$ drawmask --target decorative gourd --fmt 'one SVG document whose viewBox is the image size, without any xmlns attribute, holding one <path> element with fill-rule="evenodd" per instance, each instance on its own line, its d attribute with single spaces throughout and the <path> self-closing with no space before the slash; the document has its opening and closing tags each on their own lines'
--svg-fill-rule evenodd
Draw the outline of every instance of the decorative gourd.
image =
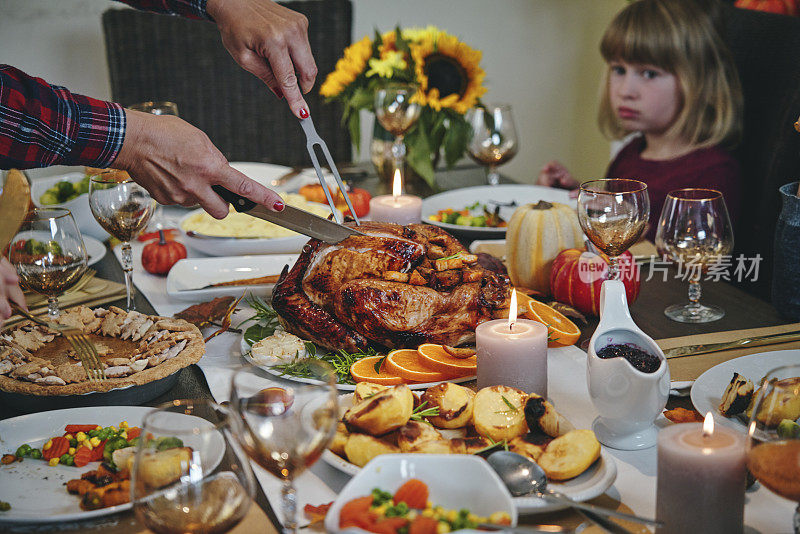
<svg viewBox="0 0 800 534">
<path fill-rule="evenodd" d="M 584 236 L 574 209 L 564 204 L 540 201 L 535 204 L 526 204 L 516 209 L 508 225 L 506 236 L 506 255 L 508 271 L 512 283 L 516 286 L 535 290 L 544 294 L 550 294 L 550 273 L 552 262 L 561 250 L 582 247 L 584 243 Z"/>
<path fill-rule="evenodd" d="M 796 16 L 799 11 L 798 0 L 737 0 L 734 5 L 739 8 L 755 10 L 780 14 Z"/>
<path fill-rule="evenodd" d="M 159 240 L 146 244 L 142 252 L 142 262 L 143 266 L 148 273 L 163 275 L 167 274 L 170 270 L 179 260 L 187 257 L 187 252 L 185 246 L 177 241 L 166 240 L 164 230 L 159 230 Z"/>
</svg>

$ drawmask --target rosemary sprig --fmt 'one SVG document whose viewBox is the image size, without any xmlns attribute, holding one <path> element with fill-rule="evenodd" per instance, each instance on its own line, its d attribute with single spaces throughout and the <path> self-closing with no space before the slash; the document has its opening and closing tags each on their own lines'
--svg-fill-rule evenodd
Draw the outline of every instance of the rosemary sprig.
<svg viewBox="0 0 800 534">
<path fill-rule="evenodd" d="M 316 345 L 310 342 L 306 342 L 307 357 L 302 359 L 296 358 L 289 362 L 272 366 L 273 370 L 279 371 L 281 375 L 287 375 L 302 378 L 314 378 L 309 365 L 309 359 L 315 358 L 329 363 L 333 368 L 339 384 L 349 384 L 351 385 L 355 383 L 350 374 L 350 367 L 357 361 L 363 358 L 377 355 L 373 349 L 354 353 L 349 353 L 343 349 L 333 352 L 318 354 Z"/>
<path fill-rule="evenodd" d="M 428 401 L 423 401 L 417 408 L 412 411 L 411 420 L 419 421 L 423 421 L 424 418 L 438 416 L 439 414 L 439 408 L 438 406 L 425 409 L 424 408 Z"/>
<path fill-rule="evenodd" d="M 498 413 L 503 414 L 514 413 L 518 412 L 519 408 L 517 407 L 512 403 L 503 395 L 501 397 L 504 402 L 509 408 L 508 410 L 500 410 L 495 413 Z"/>
<path fill-rule="evenodd" d="M 273 334 L 280 325 L 279 317 L 276 311 L 260 297 L 249 294 L 247 298 L 247 303 L 255 310 L 255 315 L 239 323 L 238 328 L 249 322 L 255 323 L 246 329 L 243 336 L 244 340 L 251 346 L 258 341 Z"/>
<path fill-rule="evenodd" d="M 462 252 L 458 252 L 449 256 L 447 256 L 440 258 L 436 258 L 436 261 L 444 260 L 448 260 L 457 258 L 462 256 Z"/>
</svg>

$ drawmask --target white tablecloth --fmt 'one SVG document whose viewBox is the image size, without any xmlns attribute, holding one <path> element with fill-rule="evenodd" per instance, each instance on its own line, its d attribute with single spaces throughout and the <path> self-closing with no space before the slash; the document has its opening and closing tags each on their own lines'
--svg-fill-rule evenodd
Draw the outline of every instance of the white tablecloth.
<svg viewBox="0 0 800 534">
<path fill-rule="evenodd" d="M 550 399 L 559 411 L 578 428 L 589 428 L 597 413 L 589 397 L 586 381 L 586 354 L 576 346 L 548 350 L 549 381 L 548 386 Z M 618 476 L 606 494 L 628 505 L 635 513 L 651 517 L 655 517 L 656 477 L 656 447 L 641 451 L 623 451 L 607 449 L 617 463 Z M 226 333 L 211 340 L 206 346 L 206 352 L 198 365 L 203 371 L 212 394 L 217 401 L 228 400 L 230 390 L 229 381 L 233 370 L 245 362 L 240 353 L 240 334 Z M 748 534 L 755 532 L 768 533 L 791 532 L 791 519 L 795 504 L 760 487 L 757 491 L 749 492 L 746 497 L 745 518 Z M 303 506 L 308 503 L 316 505 L 331 501 L 350 478 L 320 460 L 296 480 L 298 492 L 298 510 L 301 514 Z M 171 300 L 166 293 L 165 278 L 152 275 L 143 270 L 140 260 L 142 244 L 136 242 L 133 246 L 134 264 L 134 283 L 160 315 L 169 316 L 187 307 L 192 303 Z M 253 463 L 256 475 L 278 518 L 282 519 L 280 508 L 280 481 Z M 253 313 L 246 306 L 234 319 L 234 325 Z M 282 381 L 265 375 L 265 388 Z M 656 423 L 661 426 L 670 424 L 662 415 Z M 181 212 L 174 209 L 164 209 L 167 216 Z M 199 256 L 189 249 L 189 257 Z M 119 259 L 119 246 L 115 251 Z"/>
</svg>

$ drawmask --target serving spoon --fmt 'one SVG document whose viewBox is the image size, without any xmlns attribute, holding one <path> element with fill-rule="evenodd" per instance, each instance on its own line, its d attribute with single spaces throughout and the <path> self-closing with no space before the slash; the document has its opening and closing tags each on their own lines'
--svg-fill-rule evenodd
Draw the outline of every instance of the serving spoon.
<svg viewBox="0 0 800 534">
<path fill-rule="evenodd" d="M 660 526 L 662 522 L 601 507 L 576 502 L 563 494 L 547 488 L 547 476 L 540 466 L 530 459 L 519 454 L 508 451 L 497 451 L 488 456 L 487 460 L 490 465 L 497 473 L 512 495 L 516 497 L 530 495 L 534 495 L 553 503 L 563 504 L 576 509 L 580 513 L 600 526 L 611 532 L 631 532 L 619 525 L 608 520 L 604 516 L 616 517 L 644 524 Z"/>
</svg>

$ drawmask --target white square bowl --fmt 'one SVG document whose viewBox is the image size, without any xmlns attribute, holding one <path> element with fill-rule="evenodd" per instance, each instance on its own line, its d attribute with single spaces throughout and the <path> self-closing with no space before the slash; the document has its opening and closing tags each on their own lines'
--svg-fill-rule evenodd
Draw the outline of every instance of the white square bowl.
<svg viewBox="0 0 800 534">
<path fill-rule="evenodd" d="M 484 459 L 475 456 L 463 455 L 391 454 L 376 457 L 357 473 L 342 490 L 326 515 L 325 532 L 364 533 L 362 529 L 355 528 L 339 529 L 339 517 L 342 506 L 353 499 L 371 494 L 372 489 L 377 488 L 393 493 L 408 479 L 415 478 L 425 482 L 429 489 L 429 501 L 446 509 L 467 509 L 474 514 L 486 517 L 497 512 L 507 512 L 511 519 L 511 527 L 517 524 L 517 512 L 509 492 L 498 476 Z"/>
<path fill-rule="evenodd" d="M 49 205 L 43 205 L 39 200 L 42 194 L 49 188 L 62 181 L 68 181 L 74 183 L 80 182 L 85 176 L 84 172 L 77 171 L 33 179 L 31 187 L 31 195 L 36 206 L 43 208 L 65 208 L 70 210 L 81 233 L 103 241 L 110 236 L 95 219 L 89 205 L 87 192 L 67 202 Z"/>
</svg>

